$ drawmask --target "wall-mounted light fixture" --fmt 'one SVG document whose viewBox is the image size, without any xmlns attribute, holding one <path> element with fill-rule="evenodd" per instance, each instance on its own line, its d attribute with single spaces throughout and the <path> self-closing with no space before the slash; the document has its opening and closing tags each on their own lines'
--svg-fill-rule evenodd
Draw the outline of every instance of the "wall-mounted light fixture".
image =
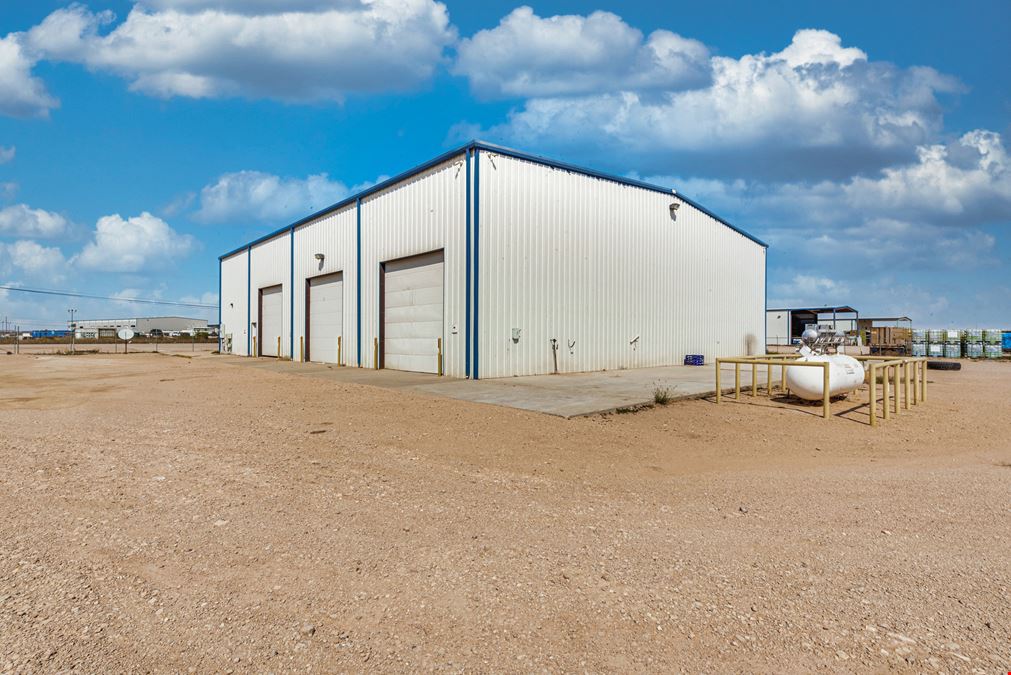
<svg viewBox="0 0 1011 675">
<path fill-rule="evenodd" d="M 325 257 L 326 256 L 322 253 L 316 253 L 314 257 L 319 262 L 323 262 Z"/>
</svg>

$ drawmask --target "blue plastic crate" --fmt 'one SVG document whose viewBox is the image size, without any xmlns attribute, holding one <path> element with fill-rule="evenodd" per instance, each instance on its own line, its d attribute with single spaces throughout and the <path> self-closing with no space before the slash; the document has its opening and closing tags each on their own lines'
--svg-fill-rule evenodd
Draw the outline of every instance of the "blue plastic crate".
<svg viewBox="0 0 1011 675">
<path fill-rule="evenodd" d="M 684 357 L 684 365 L 689 366 L 704 366 L 704 355 L 690 354 Z"/>
</svg>

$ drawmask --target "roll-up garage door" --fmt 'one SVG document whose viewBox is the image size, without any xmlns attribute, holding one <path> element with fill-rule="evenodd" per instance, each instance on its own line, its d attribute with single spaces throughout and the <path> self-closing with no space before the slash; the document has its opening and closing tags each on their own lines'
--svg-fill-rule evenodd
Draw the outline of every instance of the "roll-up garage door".
<svg viewBox="0 0 1011 675">
<path fill-rule="evenodd" d="M 444 262 L 442 250 L 384 263 L 383 270 L 383 366 L 391 369 L 434 373 L 438 373 L 438 341 L 443 335 Z"/>
<path fill-rule="evenodd" d="M 259 351 L 262 356 L 279 356 L 278 349 L 278 340 L 282 334 L 282 286 L 279 285 L 260 289 L 260 307 L 258 333 L 260 337 Z"/>
<path fill-rule="evenodd" d="M 308 283 L 308 359 L 315 362 L 338 363 L 338 339 L 342 336 L 343 300 L 343 281 L 342 272 L 310 279 Z"/>
</svg>

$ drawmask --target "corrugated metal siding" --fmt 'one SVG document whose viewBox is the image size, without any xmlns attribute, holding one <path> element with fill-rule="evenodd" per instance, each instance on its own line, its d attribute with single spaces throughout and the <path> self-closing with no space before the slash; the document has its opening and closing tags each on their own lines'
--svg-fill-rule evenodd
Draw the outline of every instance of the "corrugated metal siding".
<svg viewBox="0 0 1011 675">
<path fill-rule="evenodd" d="M 480 152 L 480 377 L 497 377 L 554 372 L 550 339 L 558 340 L 558 372 L 572 372 L 679 364 L 686 353 L 704 354 L 709 361 L 717 356 L 748 353 L 760 349 L 764 333 L 765 249 L 684 202 L 673 221 L 668 208 L 674 197 L 484 151 Z M 512 340 L 512 328 L 521 330 L 518 342 Z"/>
<path fill-rule="evenodd" d="M 445 257 L 444 366 L 446 376 L 464 377 L 465 304 L 465 205 L 466 173 L 464 167 L 464 154 L 461 155 L 366 199 L 361 203 L 362 317 L 362 358 L 364 367 L 373 367 L 373 341 L 378 336 L 379 320 L 379 269 L 382 262 L 442 249 Z"/>
<path fill-rule="evenodd" d="M 222 336 L 232 334 L 232 354 L 247 355 L 247 332 L 248 328 L 247 305 L 247 256 L 245 251 L 221 260 L 221 324 L 220 331 Z"/>
<path fill-rule="evenodd" d="M 261 325 L 257 315 L 259 289 L 282 284 L 282 356 L 290 356 L 290 332 L 289 328 L 291 306 L 290 281 L 290 234 L 286 233 L 251 247 L 251 261 L 250 276 L 251 282 L 249 286 L 251 319 Z"/>
<path fill-rule="evenodd" d="M 295 285 L 294 306 L 295 310 L 294 333 L 295 354 L 298 359 L 300 341 L 305 335 L 305 283 L 308 278 L 339 272 L 343 272 L 342 363 L 351 366 L 357 365 L 355 348 L 357 335 L 356 294 L 356 207 L 352 205 L 323 217 L 295 229 L 294 271 Z M 324 261 L 321 267 L 314 256 L 318 253 L 324 253 Z"/>
<path fill-rule="evenodd" d="M 766 315 L 766 340 L 768 345 L 786 345 L 790 344 L 790 327 L 789 312 L 786 310 L 768 311 Z"/>
</svg>

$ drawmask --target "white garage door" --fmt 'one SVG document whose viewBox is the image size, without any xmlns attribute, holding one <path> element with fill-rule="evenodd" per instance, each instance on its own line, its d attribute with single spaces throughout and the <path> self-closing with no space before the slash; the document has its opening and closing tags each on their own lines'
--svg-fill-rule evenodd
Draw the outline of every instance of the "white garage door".
<svg viewBox="0 0 1011 675">
<path fill-rule="evenodd" d="M 384 367 L 399 370 L 438 373 L 438 343 L 443 331 L 444 264 L 442 251 L 385 263 L 384 283 Z"/>
<path fill-rule="evenodd" d="M 282 310 L 282 285 L 261 289 L 261 296 L 259 334 L 261 340 L 260 353 L 264 356 L 278 356 L 278 339 L 282 334 L 283 315 Z"/>
<path fill-rule="evenodd" d="M 338 363 L 338 339 L 342 334 L 343 300 L 343 288 L 342 273 L 309 279 L 309 326 L 308 359 L 315 362 Z"/>
</svg>

